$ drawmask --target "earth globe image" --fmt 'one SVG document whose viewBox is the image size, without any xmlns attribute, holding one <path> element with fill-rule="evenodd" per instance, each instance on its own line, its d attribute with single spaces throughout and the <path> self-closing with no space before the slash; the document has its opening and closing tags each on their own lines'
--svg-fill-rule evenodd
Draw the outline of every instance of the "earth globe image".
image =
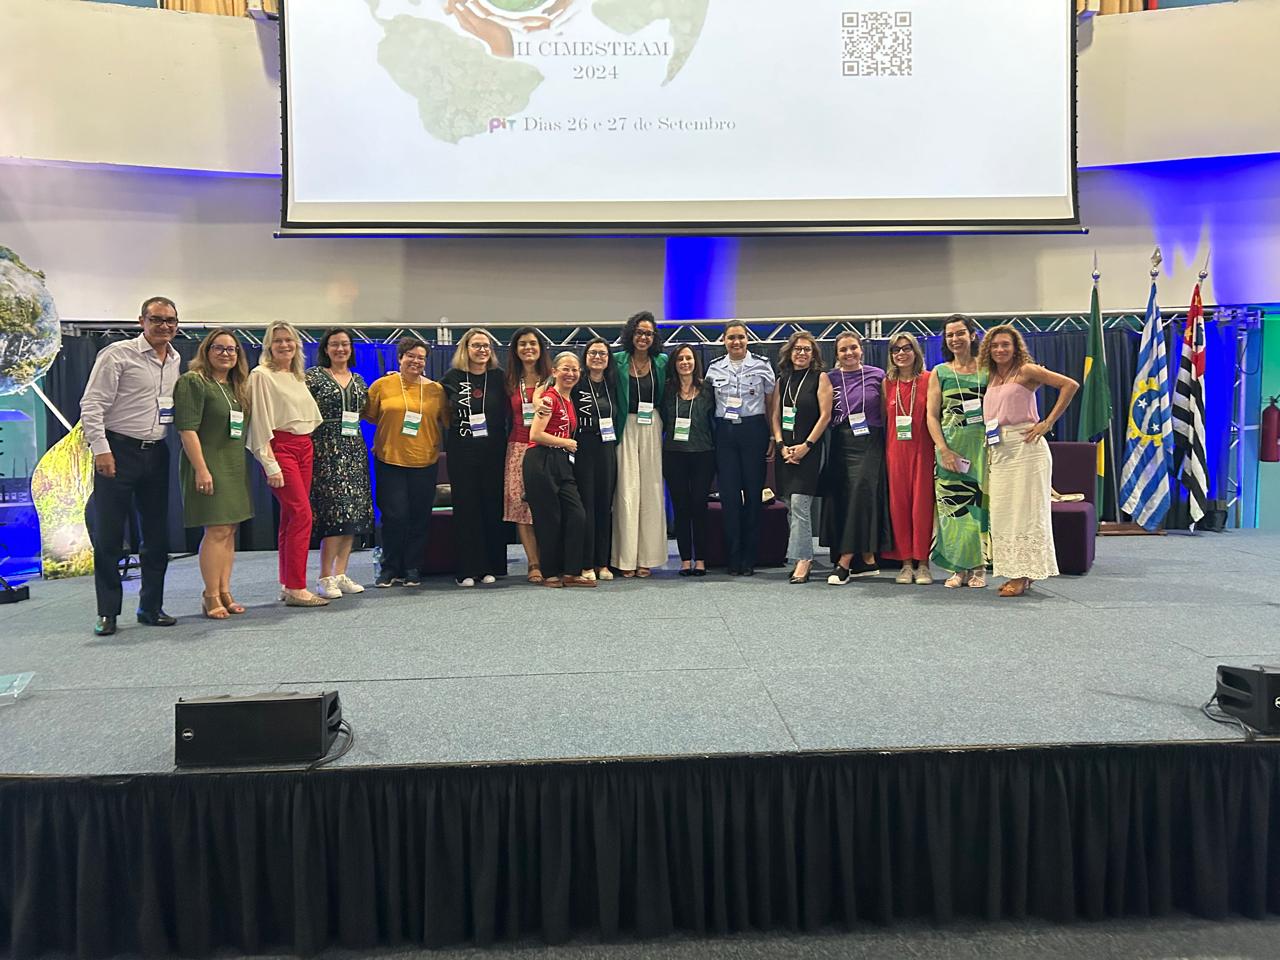
<svg viewBox="0 0 1280 960">
<path fill-rule="evenodd" d="M 53 299 L 45 285 L 43 273 L 29 267 L 9 248 L 0 246 L 0 395 L 16 393 L 40 379 L 48 370 L 60 348 L 59 318 Z"/>
</svg>

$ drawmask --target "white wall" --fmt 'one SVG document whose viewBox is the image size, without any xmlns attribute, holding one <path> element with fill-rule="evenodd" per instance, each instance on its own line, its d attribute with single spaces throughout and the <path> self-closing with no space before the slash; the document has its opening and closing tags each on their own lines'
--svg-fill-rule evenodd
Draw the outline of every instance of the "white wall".
<svg viewBox="0 0 1280 960">
<path fill-rule="evenodd" d="M 41 160 L 0 164 L 0 241 L 46 273 L 62 314 L 69 318 L 130 318 L 145 295 L 171 294 L 191 321 L 242 322 L 284 317 L 314 325 L 350 320 L 574 322 L 621 317 L 642 306 L 662 313 L 665 247 L 662 240 L 273 240 L 279 209 L 279 180 L 175 174 L 127 166 L 267 170 L 278 162 L 274 27 L 238 19 L 148 11 L 69 0 L 2 0 L 0 17 L 0 154 Z M 1145 302 L 1147 259 L 1156 242 L 1164 247 L 1163 303 L 1185 305 L 1197 265 L 1212 246 L 1215 266 L 1205 295 L 1207 303 L 1280 302 L 1280 155 L 1196 164 L 1164 164 L 1081 171 L 1081 206 L 1090 236 L 743 239 L 732 313 L 742 316 L 1085 309 L 1093 249 L 1100 251 L 1105 308 L 1137 308 Z M 1235 4 L 1097 19 L 1084 41 L 1081 75 L 1081 158 L 1158 158 L 1190 152 L 1280 151 L 1280 123 L 1273 122 L 1280 86 L 1280 58 L 1251 58 L 1256 80 L 1245 83 L 1236 46 L 1262 36 L 1280 50 L 1280 2 L 1243 0 Z M 1157 51 L 1167 41 L 1173 50 L 1197 33 L 1201 60 L 1166 61 Z M 1184 97 L 1204 88 L 1233 98 L 1187 114 Z M 1148 131 L 1139 138 L 1131 87 L 1149 91 Z M 1132 42 L 1150 24 L 1158 48 L 1142 52 Z"/>
<path fill-rule="evenodd" d="M 0 166 L 0 240 L 46 274 L 63 316 L 83 319 L 132 317 L 141 299 L 157 292 L 175 297 L 189 321 L 245 322 L 281 316 L 313 325 L 352 320 L 434 321 L 443 315 L 460 322 L 527 319 L 539 323 L 616 319 L 642 307 L 662 313 L 665 254 L 662 240 L 275 240 L 270 236 L 279 205 L 275 181 L 28 165 Z M 1164 248 L 1163 304 L 1186 304 L 1196 270 L 1212 244 L 1214 261 L 1205 302 L 1280 302 L 1280 157 L 1230 161 L 1212 175 L 1168 165 L 1082 172 L 1080 188 L 1090 236 L 745 238 L 740 242 L 735 311 L 740 317 L 1003 310 L 1084 310 L 1093 249 L 1099 250 L 1107 309 L 1139 308 L 1145 303 L 1147 259 L 1155 242 Z"/>
<path fill-rule="evenodd" d="M 70 0 L 2 0 L 0 16 L 0 157 L 273 174 L 279 171 L 278 27 L 248 19 L 151 10 Z M 1280 152 L 1280 4 L 1272 0 L 1241 0 L 1235 3 L 1093 18 L 1082 23 L 1079 39 L 1079 161 L 1086 167 L 1191 157 Z"/>
</svg>

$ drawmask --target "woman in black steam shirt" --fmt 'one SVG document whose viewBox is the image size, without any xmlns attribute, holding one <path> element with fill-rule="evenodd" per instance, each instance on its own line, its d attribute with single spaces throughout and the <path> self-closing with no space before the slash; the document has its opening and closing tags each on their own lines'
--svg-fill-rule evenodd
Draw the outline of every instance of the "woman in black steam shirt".
<svg viewBox="0 0 1280 960">
<path fill-rule="evenodd" d="M 452 494 L 455 571 L 458 584 L 464 587 L 493 583 L 497 577 L 506 576 L 506 533 L 502 518 L 504 473 L 509 407 L 503 372 L 499 369 L 493 339 L 483 329 L 472 328 L 462 336 L 455 351 L 451 368 L 440 381 L 446 395 L 450 419 L 444 442 Z"/>
</svg>

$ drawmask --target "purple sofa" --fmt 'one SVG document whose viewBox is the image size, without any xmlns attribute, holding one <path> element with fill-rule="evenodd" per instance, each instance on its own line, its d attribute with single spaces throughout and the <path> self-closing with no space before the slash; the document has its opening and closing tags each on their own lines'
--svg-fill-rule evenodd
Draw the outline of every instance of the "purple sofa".
<svg viewBox="0 0 1280 960">
<path fill-rule="evenodd" d="M 1049 442 L 1053 462 L 1052 473 L 1053 488 L 1060 494 L 1082 493 L 1086 499 L 1076 502 L 1055 502 L 1052 506 L 1052 525 L 1058 565 L 1061 573 L 1078 575 L 1087 573 L 1094 563 L 1097 528 L 1096 483 L 1096 445 L 1085 442 Z"/>
</svg>

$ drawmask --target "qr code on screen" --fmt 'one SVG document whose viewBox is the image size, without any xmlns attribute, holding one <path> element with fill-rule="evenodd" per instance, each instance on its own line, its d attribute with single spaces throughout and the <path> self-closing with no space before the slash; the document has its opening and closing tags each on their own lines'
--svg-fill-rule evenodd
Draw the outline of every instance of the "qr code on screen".
<svg viewBox="0 0 1280 960">
<path fill-rule="evenodd" d="M 847 76 L 872 76 L 891 77 L 910 76 L 912 72 L 912 12 L 879 11 L 875 12 L 846 12 L 842 14 L 842 75 Z"/>
</svg>

